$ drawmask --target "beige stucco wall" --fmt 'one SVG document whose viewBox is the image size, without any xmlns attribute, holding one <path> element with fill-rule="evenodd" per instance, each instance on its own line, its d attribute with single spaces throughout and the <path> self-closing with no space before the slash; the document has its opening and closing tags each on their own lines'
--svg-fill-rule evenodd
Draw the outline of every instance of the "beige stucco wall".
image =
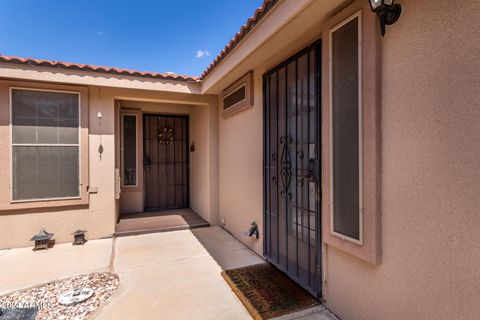
<svg viewBox="0 0 480 320">
<path fill-rule="evenodd" d="M 477 298 L 480 294 L 480 217 L 478 213 L 480 182 L 479 162 L 480 110 L 480 64 L 477 59 L 480 48 L 480 2 L 471 2 L 402 0 L 403 15 L 395 25 L 388 28 L 382 43 L 381 151 L 382 155 L 381 208 L 381 241 L 382 253 L 380 265 L 374 266 L 329 245 L 324 246 L 324 296 L 327 306 L 344 320 L 423 319 L 478 319 L 480 308 Z M 114 145 L 113 108 L 114 100 L 136 100 L 164 103 L 176 102 L 191 105 L 192 114 L 199 112 L 200 123 L 208 122 L 208 138 L 210 161 L 199 166 L 207 171 L 199 171 L 198 181 L 211 177 L 206 193 L 193 200 L 201 207 L 207 208 L 206 199 L 210 199 L 210 219 L 221 221 L 226 229 L 261 255 L 263 236 L 258 241 L 244 236 L 251 222 L 256 220 L 262 230 L 262 195 L 263 189 L 262 156 L 262 73 L 321 36 L 324 19 L 343 8 L 348 1 L 301 1 L 303 11 L 275 34 L 270 42 L 258 38 L 259 49 L 255 53 L 239 55 L 237 63 L 225 62 L 218 67 L 225 75 L 209 83 L 208 93 L 217 94 L 249 69 L 254 71 L 254 106 L 230 117 L 223 118 L 216 107 L 216 97 L 136 90 L 90 87 L 90 184 L 99 186 L 98 194 L 90 194 L 90 209 L 8 215 L 0 213 L 0 224 L 5 236 L 0 237 L 0 246 L 29 245 L 28 237 L 44 225 L 61 240 L 70 239 L 69 232 L 78 226 L 89 230 L 89 236 L 98 237 L 112 234 L 114 226 Z M 105 149 L 101 160 L 96 156 L 100 135 Z M 95 114 L 101 110 L 105 117 L 100 127 Z M 215 106 L 205 115 L 200 110 L 206 105 Z"/>
<path fill-rule="evenodd" d="M 383 256 L 381 265 L 373 267 L 329 246 L 325 264 L 327 268 L 327 305 L 344 319 L 449 319 L 478 319 L 480 314 L 478 299 L 480 295 L 480 220 L 479 209 L 480 171 L 479 167 L 480 151 L 480 66 L 478 55 L 480 51 L 480 2 L 428 1 L 401 0 L 404 12 L 398 23 L 389 28 L 383 41 L 382 76 L 382 160 L 383 164 L 382 193 L 382 240 Z"/>
<path fill-rule="evenodd" d="M 27 246 L 31 246 L 30 238 L 42 228 L 54 233 L 56 243 L 72 242 L 71 232 L 79 228 L 87 230 L 87 238 L 92 239 L 113 236 L 118 210 L 115 195 L 115 169 L 118 165 L 116 159 L 115 124 L 117 117 L 115 111 L 115 102 L 121 100 L 138 101 L 142 104 L 155 103 L 152 110 L 158 108 L 158 105 L 169 105 L 172 112 L 190 112 L 195 121 L 190 123 L 197 147 L 191 169 L 191 188 L 196 190 L 192 192 L 191 207 L 213 225 L 218 224 L 217 203 L 217 193 L 216 168 L 210 165 L 217 162 L 217 100 L 215 96 L 146 90 L 91 86 L 81 86 L 77 87 L 69 85 L 67 89 L 88 88 L 89 121 L 88 132 L 89 160 L 88 181 L 82 182 L 92 187 L 96 187 L 98 192 L 89 194 L 89 203 L 83 206 L 54 208 L 44 208 L 12 211 L 0 210 L 0 225 L 3 231 L 0 240 L 0 249 Z M 3 85 L 6 89 L 1 91 L 0 108 L 5 111 L 0 113 L 0 132 L 4 138 L 0 143 L 0 154 L 9 162 L 10 146 L 9 142 L 8 87 L 15 86 L 18 82 L 14 80 L 4 80 Z M 33 86 L 59 86 L 55 83 L 39 82 L 29 82 L 24 79 L 21 83 Z M 8 179 L 9 172 L 7 164 L 2 169 Z M 103 147 L 101 158 L 98 151 L 100 143 Z M 98 112 L 102 113 L 101 122 L 97 117 Z"/>
<path fill-rule="evenodd" d="M 255 221 L 259 226 L 260 230 L 263 230 L 262 206 L 263 196 L 263 176 L 262 159 L 263 149 L 262 134 L 263 123 L 261 73 L 254 72 L 254 106 L 224 119 L 219 113 L 219 205 L 220 223 L 237 238 L 261 255 L 263 251 L 263 235 L 258 239 L 248 237 L 245 233 L 249 230 L 251 222 Z"/>
<path fill-rule="evenodd" d="M 477 195 L 480 185 L 479 157 L 480 113 L 480 64 L 477 56 L 480 51 L 480 2 L 428 1 L 402 0 L 403 14 L 396 24 L 387 28 L 386 36 L 382 39 L 381 150 L 381 241 L 382 253 L 379 265 L 374 266 L 332 246 L 326 245 L 323 259 L 326 305 L 343 319 L 367 320 L 402 319 L 478 319 L 480 308 L 477 298 L 480 294 L 480 230 L 479 199 Z M 288 48 L 271 45 L 272 52 L 261 67 L 247 59 L 238 62 L 246 67 L 231 70 L 239 75 L 253 68 L 255 75 L 255 106 L 224 120 L 220 115 L 219 144 L 220 220 L 225 221 L 225 228 L 257 252 L 262 253 L 262 238 L 258 241 L 249 239 L 243 234 L 251 221 L 262 222 L 262 121 L 261 74 L 320 36 L 322 27 L 319 20 L 318 31 L 309 30 L 293 39 L 286 34 L 283 38 Z M 212 91 L 222 90 L 231 80 L 211 84 Z M 330 13 L 331 16 L 345 7 L 345 3 Z"/>
<path fill-rule="evenodd" d="M 101 95 L 96 88 L 90 87 L 88 91 L 89 109 L 89 155 L 88 162 L 89 166 L 88 181 L 82 181 L 88 185 L 98 187 L 98 193 L 89 194 L 89 204 L 85 206 L 75 207 L 32 209 L 20 211 L 0 211 L 0 225 L 3 231 L 0 240 L 0 248 L 6 248 L 26 246 L 31 246 L 30 238 L 42 228 L 46 228 L 50 232 L 55 233 L 55 239 L 57 243 L 73 241 L 70 233 L 78 229 L 88 230 L 87 237 L 91 239 L 112 236 L 115 224 L 114 215 L 115 206 L 114 193 L 114 135 L 112 98 Z M 0 143 L 1 153 L 4 157 L 10 155 L 10 133 L 8 127 L 8 113 L 2 112 L 2 116 L 0 128 L 3 138 Z M 10 174 L 7 163 L 11 162 L 7 158 L 2 169 L 6 174 L 4 179 L 9 179 Z M 98 148 L 100 141 L 105 148 L 101 158 L 98 153 Z M 104 121 L 100 124 L 97 118 L 97 112 L 102 112 Z M 2 103 L 1 110 L 8 110 L 9 106 Z M 15 86 L 17 82 L 7 82 L 6 86 Z M 2 91 L 2 97 L 8 96 L 8 92 Z M 9 194 L 8 190 L 2 192 Z"/>
</svg>

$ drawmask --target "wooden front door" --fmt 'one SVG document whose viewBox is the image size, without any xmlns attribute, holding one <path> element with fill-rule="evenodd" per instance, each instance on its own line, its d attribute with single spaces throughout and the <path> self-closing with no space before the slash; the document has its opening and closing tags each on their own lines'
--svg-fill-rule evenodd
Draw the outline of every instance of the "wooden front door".
<svg viewBox="0 0 480 320">
<path fill-rule="evenodd" d="M 146 211 L 150 210 L 163 210 L 183 208 L 189 207 L 189 163 L 188 144 L 189 140 L 188 135 L 188 117 L 184 116 L 149 114 L 144 114 L 143 118 L 144 142 L 144 169 L 145 197 L 144 202 Z"/>
<path fill-rule="evenodd" d="M 264 75 L 264 178 L 264 206 L 265 210 L 264 217 L 265 234 L 264 253 L 268 261 L 284 272 L 295 281 L 319 298 L 321 294 L 320 211 L 320 111 L 320 56 L 321 48 L 319 43 L 307 48 L 271 70 Z"/>
</svg>

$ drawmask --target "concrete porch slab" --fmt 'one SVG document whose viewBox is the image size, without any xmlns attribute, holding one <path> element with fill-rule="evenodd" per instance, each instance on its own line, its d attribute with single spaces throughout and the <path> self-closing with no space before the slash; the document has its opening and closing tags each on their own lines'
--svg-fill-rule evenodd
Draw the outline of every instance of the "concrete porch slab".
<svg viewBox="0 0 480 320">
<path fill-rule="evenodd" d="M 134 319 L 138 318 L 149 319 L 251 319 L 249 314 L 223 279 L 221 275 L 222 267 L 228 259 L 238 255 L 228 266 L 239 267 L 263 262 L 263 260 L 245 247 L 230 235 L 217 226 L 208 228 L 116 238 L 116 255 L 114 261 L 114 269 L 121 277 L 121 287 L 118 294 L 99 313 L 97 319 Z M 218 243 L 218 239 L 223 239 L 225 243 Z"/>
<path fill-rule="evenodd" d="M 0 251 L 0 295 L 76 275 L 97 272 L 112 271 L 120 275 L 120 286 L 106 304 L 96 311 L 93 318 L 100 319 L 251 319 L 250 315 L 219 273 L 224 269 L 237 268 L 265 262 L 258 256 L 220 227 L 209 227 L 199 229 L 121 237 L 114 239 L 90 240 L 83 246 L 73 246 L 69 244 L 60 244 L 49 250 L 33 252 L 30 247 Z M 306 310 L 279 318 L 283 320 L 297 319 L 328 320 L 337 319 L 322 307 L 312 310 Z"/>
<path fill-rule="evenodd" d="M 149 233 L 183 230 L 206 227 L 210 224 L 192 210 L 188 208 L 184 209 L 146 212 L 124 214 L 120 216 L 120 220 L 116 227 L 115 234 L 117 236 L 125 236 Z"/>
</svg>

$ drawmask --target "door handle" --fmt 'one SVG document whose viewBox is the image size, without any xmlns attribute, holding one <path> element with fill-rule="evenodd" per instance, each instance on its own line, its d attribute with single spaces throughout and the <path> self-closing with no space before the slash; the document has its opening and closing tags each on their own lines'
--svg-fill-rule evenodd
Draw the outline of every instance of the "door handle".
<svg viewBox="0 0 480 320">
<path fill-rule="evenodd" d="M 307 178 L 316 178 L 318 174 L 317 163 L 316 159 L 312 158 L 310 158 L 309 160 L 308 158 L 307 171 Z"/>
<path fill-rule="evenodd" d="M 305 179 L 310 180 L 317 181 L 318 174 L 319 172 L 319 168 L 317 164 L 319 162 L 315 159 L 313 158 L 309 158 L 311 159 L 308 159 L 307 168 L 307 173 L 304 175 L 300 175 L 297 182 L 299 186 L 303 185 Z"/>
<path fill-rule="evenodd" d="M 150 164 L 151 162 L 150 158 L 149 158 L 145 156 L 143 160 L 143 164 L 145 169 L 146 169 L 150 168 Z"/>
</svg>

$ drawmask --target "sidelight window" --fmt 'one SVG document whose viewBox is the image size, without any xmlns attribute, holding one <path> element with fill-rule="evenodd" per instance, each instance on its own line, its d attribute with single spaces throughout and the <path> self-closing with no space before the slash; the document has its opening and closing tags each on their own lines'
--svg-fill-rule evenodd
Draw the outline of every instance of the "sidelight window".
<svg viewBox="0 0 480 320">
<path fill-rule="evenodd" d="M 137 186 L 137 116 L 133 114 L 122 114 L 122 129 L 123 143 L 122 150 L 123 172 L 123 186 Z"/>
<path fill-rule="evenodd" d="M 333 234 L 357 243 L 362 243 L 362 160 L 362 116 L 361 93 L 361 31 L 360 14 L 356 14 L 331 30 L 329 34 L 330 39 L 330 100 L 331 171 L 331 230 Z"/>
</svg>

